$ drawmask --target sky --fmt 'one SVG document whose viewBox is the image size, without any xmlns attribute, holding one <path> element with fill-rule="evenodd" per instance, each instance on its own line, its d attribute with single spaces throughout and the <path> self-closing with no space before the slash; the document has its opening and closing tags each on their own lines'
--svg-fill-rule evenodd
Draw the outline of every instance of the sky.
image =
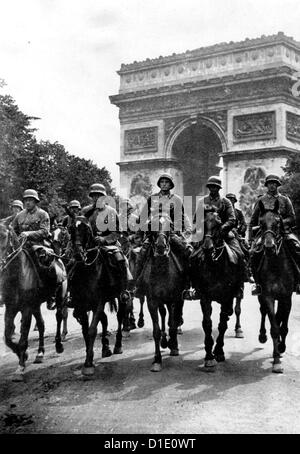
<svg viewBox="0 0 300 454">
<path fill-rule="evenodd" d="M 114 188 L 119 189 L 119 177 L 120 131 L 118 116 L 118 108 L 110 103 L 109 95 L 117 94 L 119 89 L 119 77 L 116 72 L 121 64 L 178 53 L 221 42 L 238 41 L 282 32 L 300 41 L 300 0 L 99 0 L 0 0 L 0 79 L 5 79 L 6 85 L 0 89 L 1 94 L 7 93 L 12 96 L 23 113 L 41 118 L 32 124 L 39 129 L 36 134 L 38 139 L 61 143 L 69 153 L 92 161 L 100 167 L 105 166 L 111 174 Z"/>
</svg>

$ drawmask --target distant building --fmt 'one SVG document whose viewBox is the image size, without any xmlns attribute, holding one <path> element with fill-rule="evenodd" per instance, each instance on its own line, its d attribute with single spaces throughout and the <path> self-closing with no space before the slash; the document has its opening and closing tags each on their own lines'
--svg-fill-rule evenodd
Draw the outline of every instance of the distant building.
<svg viewBox="0 0 300 454">
<path fill-rule="evenodd" d="M 169 56 L 121 65 L 119 94 L 110 97 L 111 102 L 119 107 L 119 115 L 121 127 L 120 176 L 121 187 L 129 192 L 136 175 L 145 175 L 154 187 L 159 173 L 163 171 L 169 172 L 174 176 L 177 192 L 182 195 L 202 195 L 206 192 L 205 183 L 209 175 L 220 175 L 223 182 L 223 193 L 234 192 L 239 196 L 240 205 L 248 215 L 255 197 L 263 191 L 263 181 L 266 173 L 283 173 L 282 169 L 289 154 L 300 151 L 300 98 L 295 94 L 296 72 L 300 70 L 300 43 L 280 32 L 276 35 L 237 42 L 223 43 Z"/>
</svg>

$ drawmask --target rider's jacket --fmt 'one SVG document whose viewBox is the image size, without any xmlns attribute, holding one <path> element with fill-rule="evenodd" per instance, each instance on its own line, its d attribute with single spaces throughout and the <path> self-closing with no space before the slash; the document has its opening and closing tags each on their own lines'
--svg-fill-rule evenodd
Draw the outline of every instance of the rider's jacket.
<svg viewBox="0 0 300 454">
<path fill-rule="evenodd" d="M 43 240 L 48 239 L 50 232 L 50 221 L 48 213 L 39 207 L 35 207 L 33 210 L 29 211 L 26 208 L 17 214 L 12 223 L 12 227 L 17 235 L 19 235 L 23 232 L 28 232 L 28 238 L 31 243 L 38 244 L 43 244 Z"/>
<path fill-rule="evenodd" d="M 273 195 L 268 192 L 257 200 L 255 204 L 252 216 L 250 221 L 249 228 L 249 237 L 252 238 L 252 228 L 259 226 L 260 210 L 260 204 L 259 202 L 263 203 L 266 210 L 270 209 L 270 210 L 274 209 L 276 200 L 280 201 L 279 202 L 279 213 L 283 220 L 284 226 L 287 230 L 295 225 L 296 220 L 295 216 L 295 212 L 291 201 L 288 197 L 278 193 L 275 195 Z"/>
<path fill-rule="evenodd" d="M 112 207 L 106 204 L 103 208 L 99 208 L 94 205 L 89 205 L 84 207 L 82 211 L 83 215 L 89 220 L 94 236 L 103 238 L 102 244 L 111 245 L 116 243 L 118 239 L 119 235 L 119 217 L 117 211 Z"/>
<path fill-rule="evenodd" d="M 218 194 L 213 198 L 210 194 L 204 197 L 204 210 L 214 209 L 217 211 L 222 222 L 223 230 L 228 232 L 236 226 L 236 218 L 234 210 L 232 204 L 228 198 L 222 197 Z"/>
<path fill-rule="evenodd" d="M 246 224 L 244 216 L 241 210 L 236 208 L 234 208 L 235 218 L 236 216 L 236 221 L 235 228 L 238 234 L 242 237 L 244 237 L 247 229 L 247 224 Z"/>
<path fill-rule="evenodd" d="M 151 230 L 151 222 L 154 218 L 158 218 L 161 216 L 168 215 L 170 218 L 175 230 L 179 232 L 186 232 L 191 233 L 192 229 L 191 223 L 189 219 L 184 210 L 183 202 L 181 198 L 176 194 L 170 193 L 166 195 L 159 191 L 148 198 L 140 214 L 141 226 L 142 229 L 145 230 L 145 220 L 148 225 L 148 230 Z M 176 226 L 181 227 L 176 229 Z"/>
</svg>

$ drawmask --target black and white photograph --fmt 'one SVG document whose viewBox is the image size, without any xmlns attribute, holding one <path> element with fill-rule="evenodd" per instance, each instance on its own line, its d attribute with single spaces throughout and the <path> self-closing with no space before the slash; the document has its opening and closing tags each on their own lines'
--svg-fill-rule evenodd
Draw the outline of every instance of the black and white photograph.
<svg viewBox="0 0 300 454">
<path fill-rule="evenodd" d="M 0 0 L 0 434 L 18 439 L 15 435 L 99 435 L 99 449 L 200 449 L 201 435 L 300 434 L 300 2 L 291 0 Z"/>
</svg>

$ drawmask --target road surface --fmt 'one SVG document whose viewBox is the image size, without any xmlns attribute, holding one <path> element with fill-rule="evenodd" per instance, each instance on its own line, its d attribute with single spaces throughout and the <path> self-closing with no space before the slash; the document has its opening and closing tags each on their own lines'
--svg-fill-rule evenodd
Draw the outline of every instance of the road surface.
<svg viewBox="0 0 300 454">
<path fill-rule="evenodd" d="M 96 372 L 92 380 L 81 376 L 81 368 L 86 354 L 80 327 L 69 309 L 69 333 L 64 344 L 65 351 L 60 355 L 56 354 L 54 345 L 55 317 L 43 304 L 42 309 L 46 324 L 45 342 L 46 352 L 43 364 L 35 365 L 33 361 L 37 350 L 37 333 L 31 330 L 29 341 L 29 361 L 23 383 L 13 383 L 13 374 L 17 367 L 17 357 L 3 344 L 4 307 L 0 307 L 0 330 L 1 334 L 0 351 L 0 433 L 32 433 L 129 434 L 154 434 L 269 433 L 300 433 L 300 295 L 294 295 L 287 340 L 287 351 L 283 356 L 284 374 L 272 374 L 272 343 L 267 322 L 268 340 L 264 345 L 258 343 L 260 316 L 257 298 L 251 295 L 247 285 L 242 306 L 242 323 L 245 339 L 235 339 L 234 334 L 235 316 L 231 317 L 225 339 L 226 362 L 218 364 L 214 372 L 207 372 L 204 367 L 204 349 L 201 311 L 199 301 L 185 301 L 183 334 L 179 336 L 180 357 L 170 357 L 165 349 L 163 355 L 163 370 L 158 373 L 149 372 L 154 352 L 151 320 L 145 306 L 145 327 L 132 331 L 129 338 L 123 340 L 124 354 L 101 359 L 101 342 L 98 335 L 95 351 Z M 218 324 L 219 306 L 213 302 L 214 335 Z M 108 313 L 110 330 L 114 331 L 116 327 L 116 315 Z M 114 332 L 109 339 L 113 347 Z M 135 314 L 137 315 L 138 305 L 135 299 Z"/>
</svg>

